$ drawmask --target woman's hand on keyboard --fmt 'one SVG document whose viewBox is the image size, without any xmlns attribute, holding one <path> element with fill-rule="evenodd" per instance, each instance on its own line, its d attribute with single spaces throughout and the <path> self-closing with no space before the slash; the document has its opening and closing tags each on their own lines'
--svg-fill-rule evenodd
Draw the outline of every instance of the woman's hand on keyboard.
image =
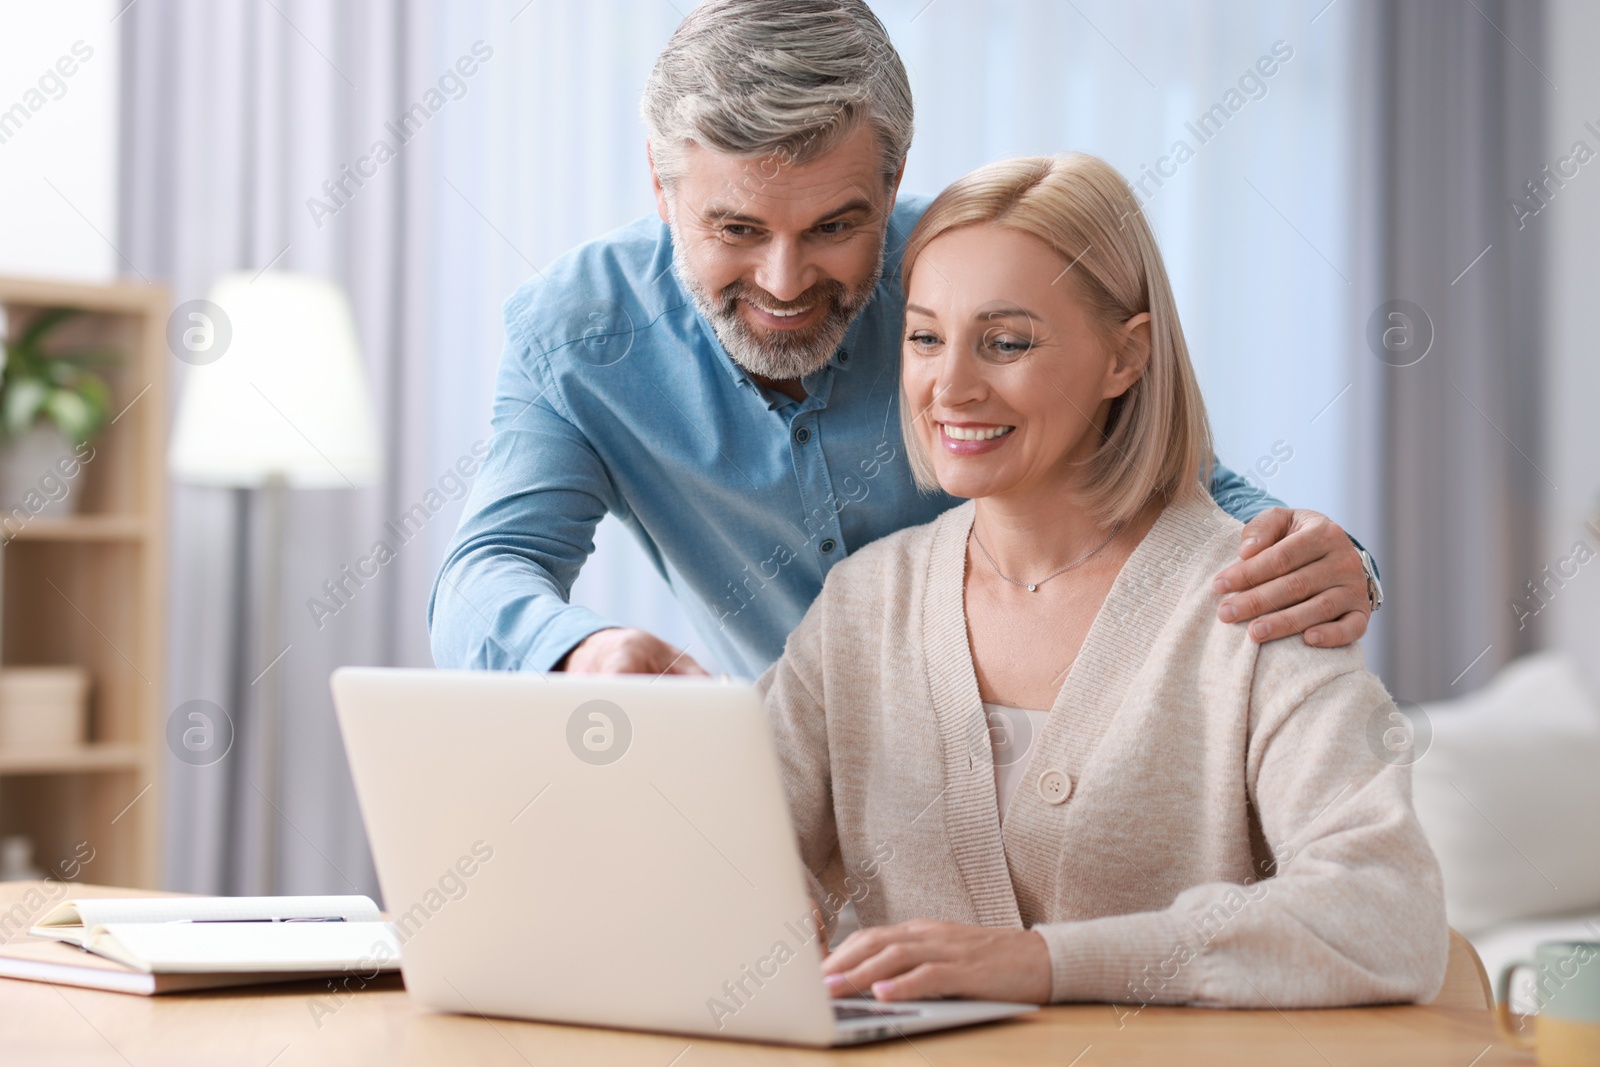
<svg viewBox="0 0 1600 1067">
<path fill-rule="evenodd" d="M 873 996 L 880 1000 L 912 1000 L 948 996 L 1043 1004 L 1051 999 L 1052 969 L 1047 944 L 1041 935 L 1031 930 L 987 927 L 922 919 L 899 924 L 861 929 L 851 934 L 824 961 L 822 968 L 829 991 L 835 996 Z"/>
</svg>

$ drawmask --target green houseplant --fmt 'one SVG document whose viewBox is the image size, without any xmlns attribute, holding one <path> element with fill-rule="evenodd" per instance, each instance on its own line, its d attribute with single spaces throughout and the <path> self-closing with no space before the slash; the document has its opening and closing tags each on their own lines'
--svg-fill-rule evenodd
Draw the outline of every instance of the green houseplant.
<svg viewBox="0 0 1600 1067">
<path fill-rule="evenodd" d="M 103 378 L 93 368 L 114 363 L 114 355 L 98 350 L 48 352 L 44 344 L 59 327 L 82 313 L 78 308 L 59 308 L 46 311 L 32 321 L 17 340 L 6 340 L 3 369 L 0 373 L 0 407 L 6 441 L 19 439 L 47 417 L 74 446 L 90 442 L 109 416 L 110 390 Z"/>
<path fill-rule="evenodd" d="M 14 338 L 6 336 L 0 368 L 0 505 L 7 508 L 24 501 L 29 513 L 71 511 L 75 500 L 62 478 L 68 469 L 75 474 L 79 460 L 86 460 L 87 445 L 105 425 L 110 414 L 111 390 L 97 369 L 116 363 L 116 354 L 100 349 L 59 349 L 48 345 L 57 330 L 83 313 L 77 308 L 55 308 L 41 312 Z M 30 501 L 39 496 L 38 510 Z"/>
</svg>

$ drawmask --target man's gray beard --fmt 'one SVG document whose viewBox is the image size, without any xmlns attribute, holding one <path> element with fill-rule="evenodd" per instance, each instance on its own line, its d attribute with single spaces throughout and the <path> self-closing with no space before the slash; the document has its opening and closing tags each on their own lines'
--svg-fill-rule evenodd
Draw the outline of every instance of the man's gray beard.
<svg viewBox="0 0 1600 1067">
<path fill-rule="evenodd" d="M 795 301 L 771 301 L 777 307 L 806 304 L 806 296 L 827 301 L 829 307 L 821 322 L 801 330 L 758 333 L 738 314 L 738 301 L 754 293 L 762 295 L 764 304 L 772 295 L 738 281 L 723 289 L 715 298 L 696 280 L 683 256 L 684 243 L 675 219 L 671 223 L 674 270 L 701 315 L 705 317 L 734 362 L 753 375 L 771 380 L 798 380 L 822 368 L 831 359 L 853 321 L 871 300 L 882 275 L 887 229 L 881 239 L 874 274 L 858 289 L 858 296 L 852 301 L 843 284 L 833 279 L 817 284 Z"/>
</svg>

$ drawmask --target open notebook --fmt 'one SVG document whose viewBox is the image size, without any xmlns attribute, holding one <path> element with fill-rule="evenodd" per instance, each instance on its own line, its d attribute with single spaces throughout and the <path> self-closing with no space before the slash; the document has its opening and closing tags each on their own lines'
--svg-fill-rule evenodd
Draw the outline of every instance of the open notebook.
<svg viewBox="0 0 1600 1067">
<path fill-rule="evenodd" d="M 38 942 L 0 945 L 0 975 L 148 994 L 206 987 L 299 979 L 348 973 L 369 979 L 379 972 L 398 970 L 400 950 L 394 930 L 366 896 L 335 897 L 230 897 L 95 898 L 64 901 L 29 931 L 35 937 L 65 944 Z"/>
</svg>

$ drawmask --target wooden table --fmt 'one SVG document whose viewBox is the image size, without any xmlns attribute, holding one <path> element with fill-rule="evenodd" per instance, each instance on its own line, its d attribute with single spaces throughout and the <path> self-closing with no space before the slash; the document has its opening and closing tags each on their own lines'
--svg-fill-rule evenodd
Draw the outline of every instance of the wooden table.
<svg viewBox="0 0 1600 1067">
<path fill-rule="evenodd" d="M 335 995 L 319 982 L 150 998 L 0 979 L 0 1064 L 17 1067 L 88 1064 L 276 1067 L 463 1064 L 518 1065 L 614 1064 L 635 1067 L 836 1063 L 938 1067 L 989 1064 L 1088 1067 L 1106 1064 L 1161 1065 L 1259 1064 L 1349 1067 L 1477 1067 L 1534 1061 L 1497 1043 L 1488 1012 L 1416 1006 L 1309 1011 L 1229 1011 L 1077 1005 L 1050 1008 L 1021 1020 L 835 1052 L 819 1052 L 712 1040 L 435 1014 L 416 1009 L 395 978 L 385 978 L 358 993 Z M 28 884 L 0 884 L 0 917 L 23 897 Z M 119 892 L 73 885 L 73 896 Z"/>
</svg>

